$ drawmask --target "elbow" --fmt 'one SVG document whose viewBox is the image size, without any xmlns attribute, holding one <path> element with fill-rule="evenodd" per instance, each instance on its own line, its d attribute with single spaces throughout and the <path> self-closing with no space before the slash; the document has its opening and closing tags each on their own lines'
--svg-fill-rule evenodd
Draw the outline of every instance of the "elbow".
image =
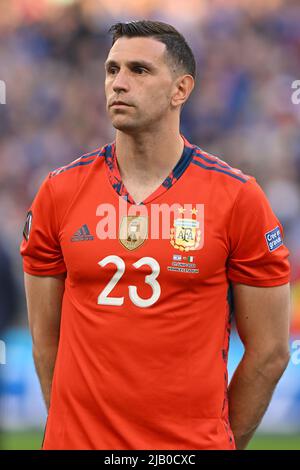
<svg viewBox="0 0 300 470">
<path fill-rule="evenodd" d="M 270 350 L 266 351 L 261 351 L 252 356 L 252 361 L 254 357 L 254 359 L 258 372 L 271 382 L 277 383 L 283 374 L 287 367 L 290 360 L 290 353 L 288 348 L 284 347 L 275 347 Z"/>
<path fill-rule="evenodd" d="M 288 349 L 280 349 L 277 351 L 275 351 L 273 360 L 274 362 L 274 370 L 278 372 L 279 376 L 281 376 L 287 367 L 289 363 L 290 359 L 290 353 Z"/>
<path fill-rule="evenodd" d="M 32 347 L 34 352 L 38 353 L 43 350 L 48 348 L 57 347 L 59 340 L 60 331 L 57 325 L 53 326 L 49 324 L 45 325 L 34 324 L 34 322 L 31 326 Z"/>
<path fill-rule="evenodd" d="M 288 352 L 284 353 L 279 353 L 274 360 L 274 365 L 270 369 L 270 377 L 276 385 L 278 383 L 285 371 L 289 363 L 290 359 L 290 354 L 291 353 Z"/>
<path fill-rule="evenodd" d="M 41 337 L 40 335 L 33 335 L 32 338 L 32 352 L 34 360 L 37 361 L 43 359 L 43 357 L 48 355 L 52 353 L 52 351 L 56 351 L 58 347 L 59 339 L 58 335 L 48 336 Z"/>
</svg>

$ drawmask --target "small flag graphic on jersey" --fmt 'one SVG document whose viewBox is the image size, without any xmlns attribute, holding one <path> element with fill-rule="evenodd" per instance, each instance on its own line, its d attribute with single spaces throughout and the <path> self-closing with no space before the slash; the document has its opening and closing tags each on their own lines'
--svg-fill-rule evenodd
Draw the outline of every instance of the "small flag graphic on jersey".
<svg viewBox="0 0 300 470">
<path fill-rule="evenodd" d="M 193 262 L 194 261 L 194 257 L 192 256 L 183 256 L 183 260 L 187 261 L 188 262 Z"/>
<path fill-rule="evenodd" d="M 181 261 L 182 260 L 182 256 L 177 254 L 174 254 L 173 256 L 173 260 L 176 261 Z"/>
<path fill-rule="evenodd" d="M 88 226 L 85 223 L 80 229 L 76 231 L 71 239 L 72 242 L 81 241 L 86 241 L 93 240 L 94 238 L 90 233 Z"/>
</svg>

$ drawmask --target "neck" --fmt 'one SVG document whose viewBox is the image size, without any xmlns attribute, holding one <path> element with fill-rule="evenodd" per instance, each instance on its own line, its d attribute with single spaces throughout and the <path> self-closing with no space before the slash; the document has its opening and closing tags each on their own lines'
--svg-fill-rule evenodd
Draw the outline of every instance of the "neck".
<svg viewBox="0 0 300 470">
<path fill-rule="evenodd" d="M 122 179 L 133 178 L 142 179 L 144 183 L 150 182 L 156 179 L 162 179 L 166 177 L 174 167 L 182 155 L 184 148 L 184 142 L 181 136 L 179 129 L 160 129 L 154 132 L 150 132 L 144 131 L 135 135 L 126 134 L 121 131 L 117 131 L 116 136 L 116 154 L 119 168 Z"/>
</svg>

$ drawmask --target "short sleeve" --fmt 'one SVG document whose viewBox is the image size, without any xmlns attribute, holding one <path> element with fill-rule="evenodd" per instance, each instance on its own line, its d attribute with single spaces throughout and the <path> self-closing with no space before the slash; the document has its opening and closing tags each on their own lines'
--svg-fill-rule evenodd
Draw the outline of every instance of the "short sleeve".
<svg viewBox="0 0 300 470">
<path fill-rule="evenodd" d="M 66 268 L 62 253 L 58 235 L 59 231 L 55 203 L 50 185 L 51 183 L 48 176 L 43 182 L 27 214 L 26 220 L 23 233 L 23 238 L 20 248 L 20 252 L 23 257 L 23 268 L 26 273 L 34 275 L 47 276 L 56 275 L 65 272 Z"/>
<path fill-rule="evenodd" d="M 276 217 L 263 191 L 254 178 L 251 179 L 241 187 L 234 205 L 229 228 L 229 243 L 230 249 L 227 268 L 228 278 L 231 281 L 254 286 L 273 286 L 285 284 L 290 281 L 290 267 L 288 259 L 289 253 L 283 242 L 284 235 L 282 225 Z"/>
</svg>

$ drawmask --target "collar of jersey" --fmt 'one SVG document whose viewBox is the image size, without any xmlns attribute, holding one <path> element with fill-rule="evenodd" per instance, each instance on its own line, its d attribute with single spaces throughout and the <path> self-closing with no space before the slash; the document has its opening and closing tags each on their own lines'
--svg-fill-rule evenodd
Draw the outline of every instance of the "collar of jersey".
<svg viewBox="0 0 300 470">
<path fill-rule="evenodd" d="M 195 146 L 193 145 L 181 134 L 184 141 L 184 149 L 181 157 L 174 168 L 157 189 L 140 204 L 145 204 L 156 198 L 174 185 L 177 180 L 181 177 L 189 165 L 193 157 L 193 153 Z M 130 195 L 122 181 L 118 166 L 116 155 L 116 144 L 115 141 L 106 146 L 105 153 L 105 160 L 110 183 L 119 196 L 123 197 L 129 204 L 136 204 L 131 195 Z"/>
</svg>

